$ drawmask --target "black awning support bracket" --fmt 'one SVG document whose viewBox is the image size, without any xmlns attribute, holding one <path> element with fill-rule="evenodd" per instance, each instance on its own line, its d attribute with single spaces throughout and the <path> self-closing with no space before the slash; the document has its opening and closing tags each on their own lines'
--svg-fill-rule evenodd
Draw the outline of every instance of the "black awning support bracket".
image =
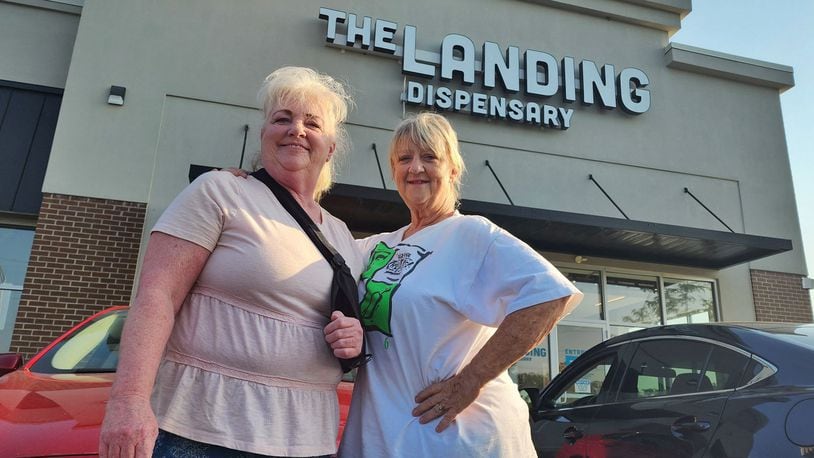
<svg viewBox="0 0 814 458">
<path fill-rule="evenodd" d="M 245 153 L 247 141 L 247 138 L 249 130 L 249 125 L 245 124 L 243 127 L 244 134 L 243 139 L 243 143 L 240 157 L 239 166 L 237 166 L 241 169 L 243 168 L 243 164 Z"/>
<path fill-rule="evenodd" d="M 605 196 L 614 206 L 625 218 L 625 219 L 630 220 L 630 218 L 626 214 L 604 189 L 593 176 L 592 174 L 588 174 L 588 179 L 594 183 Z"/>
<path fill-rule="evenodd" d="M 372 150 L 373 150 L 381 180 L 382 184 L 382 188 L 386 190 L 387 189 L 379 157 L 377 149 L 376 143 L 372 143 Z"/>
<path fill-rule="evenodd" d="M 734 233 L 736 232 L 729 226 L 710 209 L 702 202 L 686 187 L 684 187 L 684 192 L 689 195 L 700 205 L 709 213 L 731 232 Z"/>
<path fill-rule="evenodd" d="M 512 200 L 504 186 L 488 160 L 485 161 L 485 166 L 488 167 L 492 174 L 496 180 L 502 191 L 507 198 L 510 204 L 513 206 L 515 205 Z"/>
</svg>

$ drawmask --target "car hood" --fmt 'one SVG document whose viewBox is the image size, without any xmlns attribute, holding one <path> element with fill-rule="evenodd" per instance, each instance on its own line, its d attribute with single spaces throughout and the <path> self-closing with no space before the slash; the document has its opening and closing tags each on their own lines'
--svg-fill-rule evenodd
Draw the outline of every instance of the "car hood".
<svg viewBox="0 0 814 458">
<path fill-rule="evenodd" d="M 37 374 L 23 369 L 0 377 L 0 438 L 0 457 L 66 456 L 97 455 L 99 432 L 114 373 L 91 374 Z"/>
</svg>

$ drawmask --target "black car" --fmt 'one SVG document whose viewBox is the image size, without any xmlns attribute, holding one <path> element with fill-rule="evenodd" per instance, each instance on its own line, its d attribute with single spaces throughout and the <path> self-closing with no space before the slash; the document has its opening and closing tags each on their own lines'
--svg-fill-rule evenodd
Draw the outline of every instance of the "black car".
<svg viewBox="0 0 814 458">
<path fill-rule="evenodd" d="M 537 396 L 532 393 L 532 434 L 538 456 L 563 458 L 660 457 L 791 457 L 814 456 L 814 324 L 762 323 L 714 323 L 659 326 L 618 336 L 599 344 L 577 358 Z"/>
</svg>

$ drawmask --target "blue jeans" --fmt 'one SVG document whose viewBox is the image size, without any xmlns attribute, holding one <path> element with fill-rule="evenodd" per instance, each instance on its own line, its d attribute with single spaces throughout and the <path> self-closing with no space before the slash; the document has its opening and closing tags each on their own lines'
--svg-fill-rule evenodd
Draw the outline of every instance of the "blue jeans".
<svg viewBox="0 0 814 458">
<path fill-rule="evenodd" d="M 163 430 L 159 430 L 153 453 L 153 458 L 267 458 L 276 458 L 263 455 L 230 449 L 215 445 L 199 442 L 184 438 Z M 330 454 L 322 457 L 313 457 L 316 458 L 329 458 Z"/>
</svg>

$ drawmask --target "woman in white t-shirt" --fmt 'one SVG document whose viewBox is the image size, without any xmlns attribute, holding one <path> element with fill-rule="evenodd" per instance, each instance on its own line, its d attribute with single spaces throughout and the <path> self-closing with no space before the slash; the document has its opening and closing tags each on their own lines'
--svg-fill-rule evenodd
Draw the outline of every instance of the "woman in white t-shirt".
<svg viewBox="0 0 814 458">
<path fill-rule="evenodd" d="M 538 344 L 564 315 L 572 310 L 583 296 L 559 271 L 527 245 L 483 217 L 462 215 L 456 211 L 464 165 L 454 130 L 443 116 L 426 113 L 405 120 L 397 127 L 390 148 L 390 166 L 396 186 L 411 215 L 410 224 L 394 232 L 376 235 L 359 242 L 368 261 L 360 285 L 362 322 L 366 330 L 368 350 L 376 356 L 358 372 L 352 403 L 340 448 L 341 457 L 536 457 L 531 439 L 527 407 L 507 373 L 507 368 Z"/>
<path fill-rule="evenodd" d="M 100 456 L 250 456 L 254 454 L 281 456 L 325 456 L 335 453 L 339 413 L 335 388 L 343 375 L 337 358 L 350 359 L 360 356 L 364 336 L 358 320 L 331 311 L 330 292 L 333 270 L 300 227 L 265 184 L 253 177 L 237 181 L 228 173 L 206 173 L 194 181 L 170 205 L 152 231 L 145 254 L 139 285 L 124 331 L 116 381 L 112 387 L 100 438 Z M 351 100 L 345 88 L 332 78 L 307 68 L 286 67 L 269 74 L 261 90 L 265 119 L 261 132 L 260 162 L 270 176 L 286 188 L 345 259 L 355 278 L 361 273 L 361 259 L 347 226 L 321 208 L 317 200 L 331 185 L 334 159 L 347 143 L 343 126 Z"/>
</svg>

